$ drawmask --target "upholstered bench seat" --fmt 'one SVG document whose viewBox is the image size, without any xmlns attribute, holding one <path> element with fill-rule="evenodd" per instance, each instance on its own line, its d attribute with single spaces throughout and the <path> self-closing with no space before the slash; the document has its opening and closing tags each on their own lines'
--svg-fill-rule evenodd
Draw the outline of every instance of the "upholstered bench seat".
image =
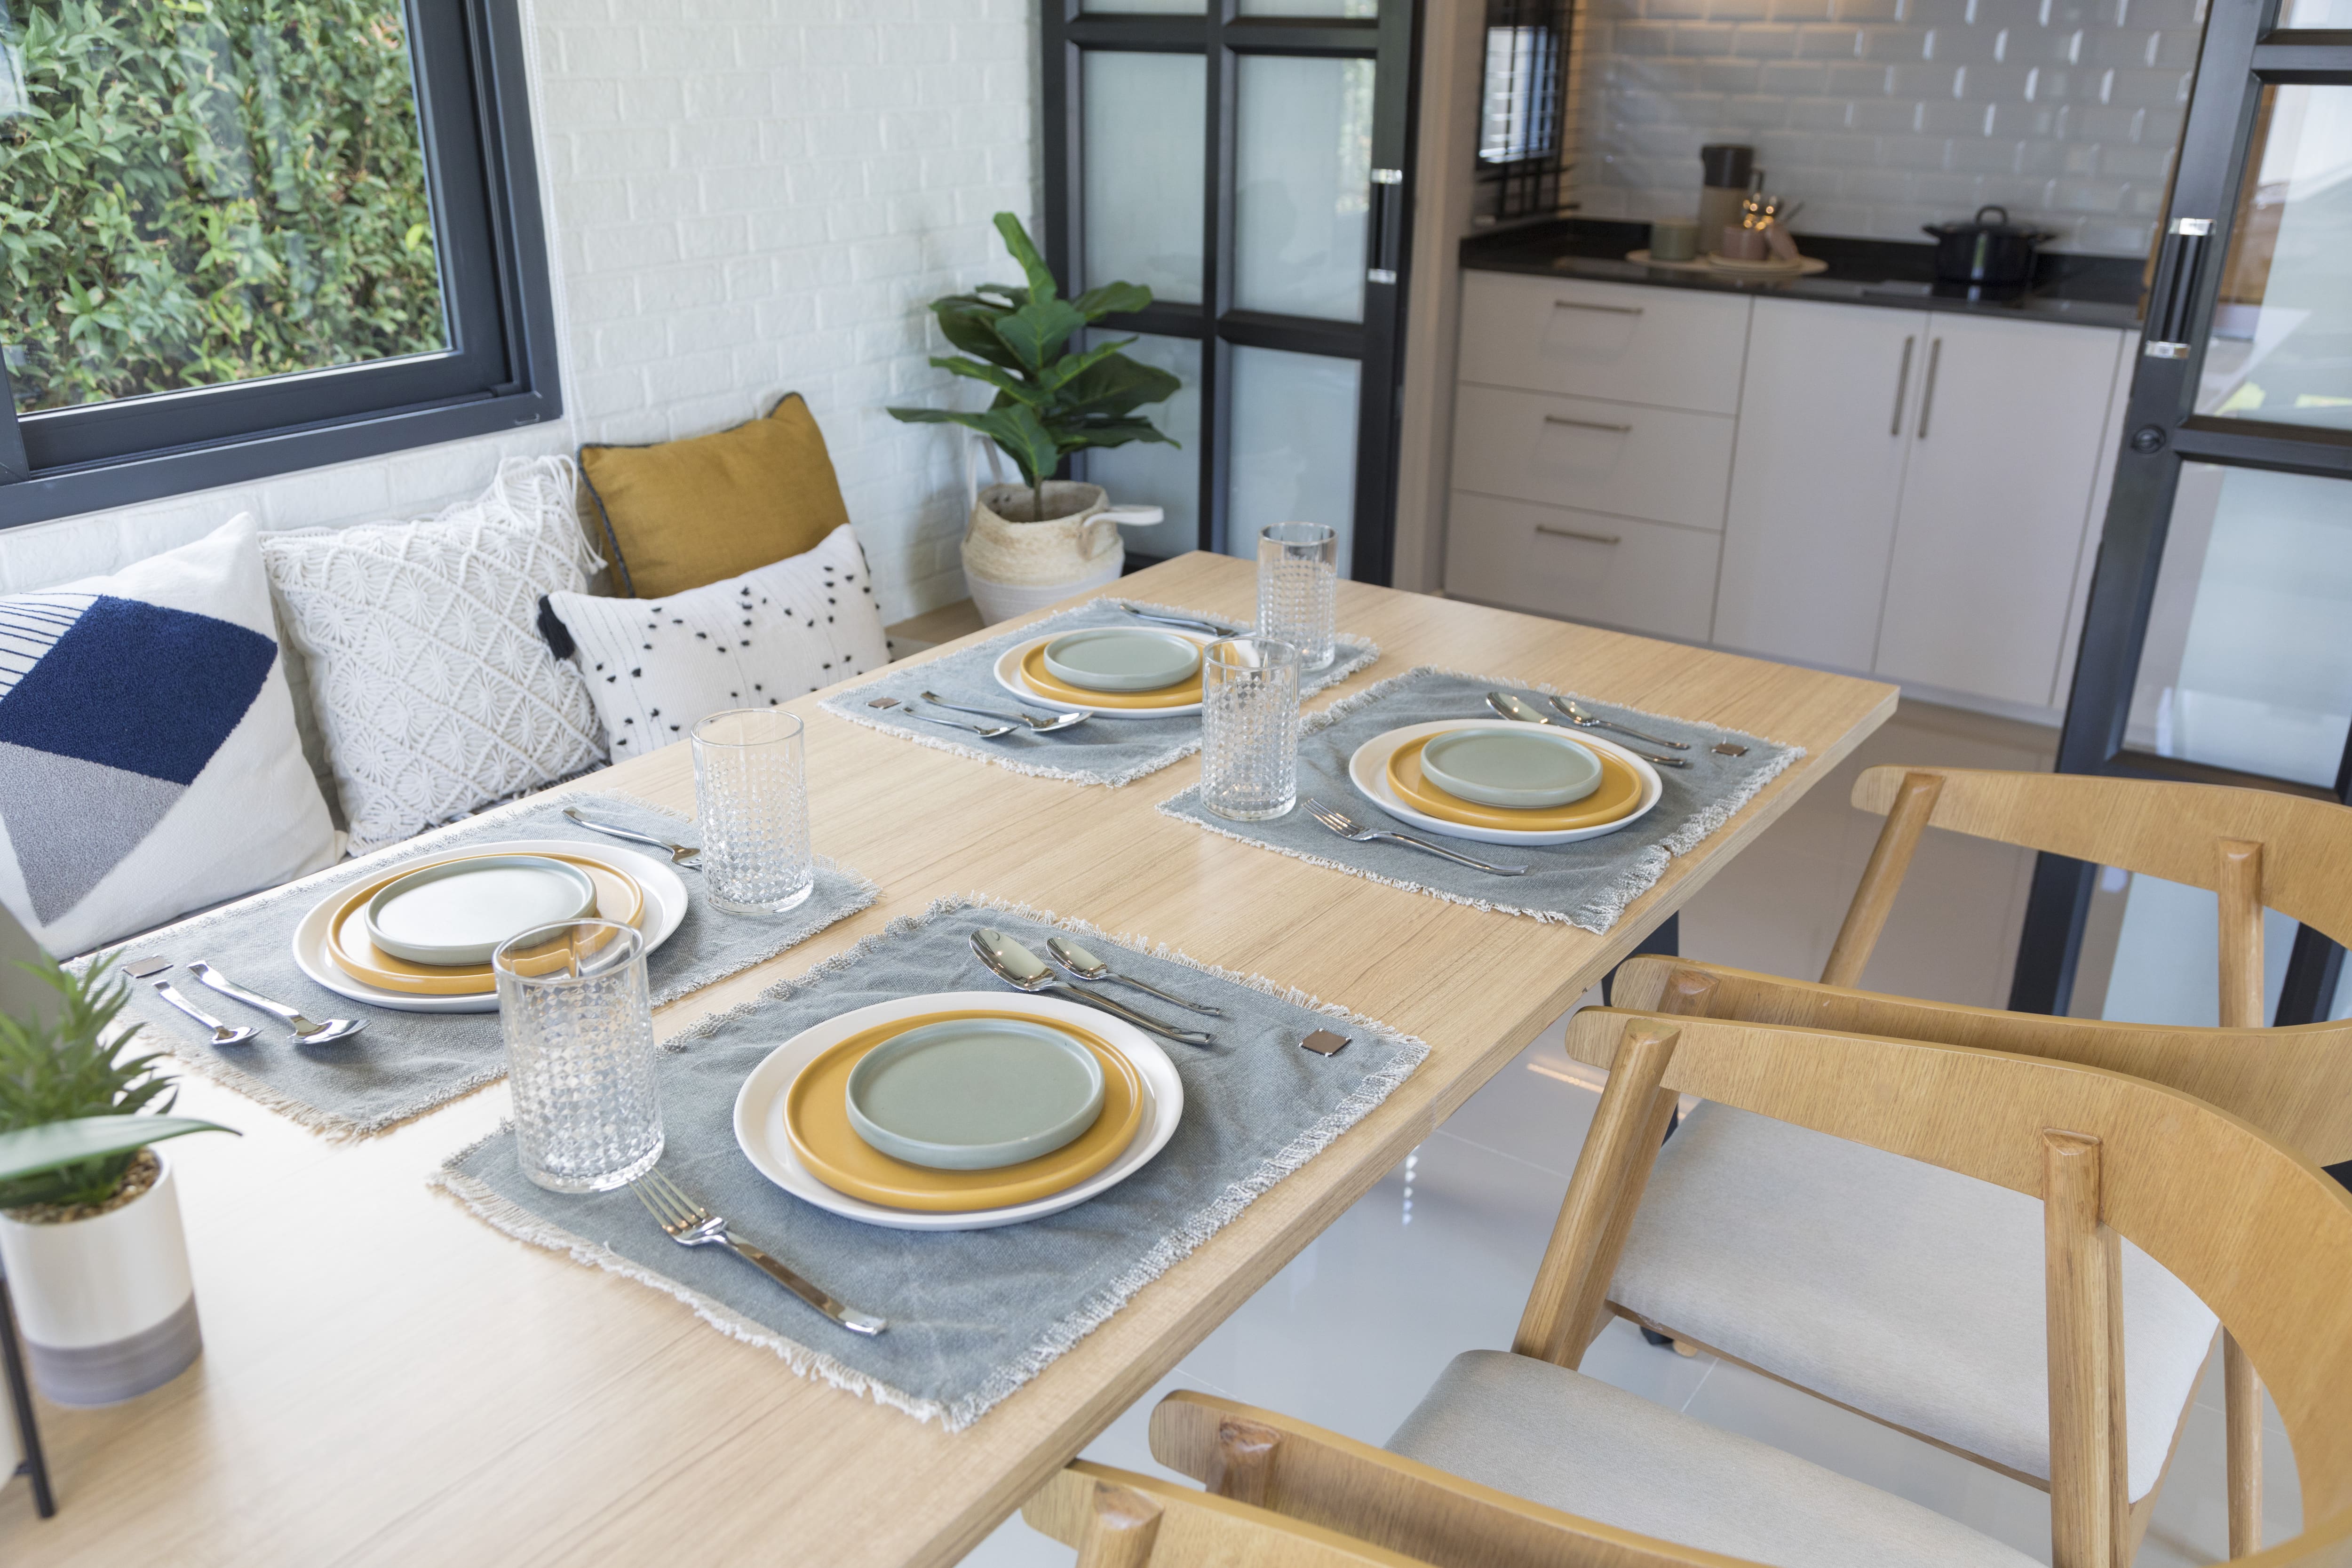
<svg viewBox="0 0 2352 1568">
<path fill-rule="evenodd" d="M 1838 1402 L 2045 1482 L 2049 1474 L 2042 1205 L 2033 1198 L 1914 1161 L 1738 1110 L 1708 1104 L 1685 1120 L 1662 1148 L 1609 1295 L 1640 1317 Z M 2217 1329 L 2216 1317 L 2182 1284 L 2127 1240 L 2122 1244 L 2128 1490 L 2135 1502 L 2155 1488 Z"/>
<path fill-rule="evenodd" d="M 1742 1436 L 1729 1433 L 1576 1372 L 1523 1356 L 1483 1350 L 1457 1356 L 1387 1445 L 1391 1451 L 1534 1502 L 1627 1530 L 1782 1568 L 2025 1568 L 2036 1560 L 1925 1508 Z"/>
</svg>

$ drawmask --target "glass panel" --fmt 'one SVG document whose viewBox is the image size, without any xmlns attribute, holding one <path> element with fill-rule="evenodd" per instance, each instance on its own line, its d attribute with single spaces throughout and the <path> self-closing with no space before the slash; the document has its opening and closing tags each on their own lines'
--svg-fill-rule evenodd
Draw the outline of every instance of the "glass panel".
<svg viewBox="0 0 2352 1568">
<path fill-rule="evenodd" d="M 1202 289 L 1205 66 L 1201 55 L 1087 51 L 1082 59 L 1084 235 L 1084 287 L 1121 280 L 1146 285 L 1159 300 L 1197 303 Z"/>
<path fill-rule="evenodd" d="M 1174 14 L 1204 15 L 1204 0 L 1084 0 L 1081 9 L 1087 15 L 1122 14 Z"/>
<path fill-rule="evenodd" d="M 1159 505 L 1167 513 L 1161 524 L 1121 529 L 1128 550 L 1161 559 L 1197 548 L 1199 539 L 1200 405 L 1201 345 L 1197 341 L 1142 333 L 1123 351 L 1132 359 L 1170 371 L 1180 378 L 1183 387 L 1166 402 L 1136 411 L 1180 445 L 1140 442 L 1087 452 L 1084 478 L 1105 488 L 1113 505 Z M 1089 344 L 1117 339 L 1120 334 L 1089 333 Z"/>
<path fill-rule="evenodd" d="M 21 34 L 0 0 L 0 337 L 19 411 L 77 405 L 443 350 L 448 346 L 400 0 L 329 0 L 297 7 L 265 0 L 212 0 L 207 5 L 17 4 Z"/>
<path fill-rule="evenodd" d="M 2198 399 L 2198 413 L 2352 431 L 2352 86 L 2287 84 L 2263 88 L 2248 159 L 2256 175 L 2242 192 Z M 2338 8 L 2352 16 L 2352 0 L 2337 0 Z"/>
<path fill-rule="evenodd" d="M 2135 691 L 2126 742 L 2133 749 L 2333 788 L 2352 717 L 2352 484 L 2336 479 L 2186 462 L 2180 479 Z"/>
<path fill-rule="evenodd" d="M 1377 18 L 1379 12 L 1378 0 L 1241 0 L 1238 14 L 1243 16 L 1286 17 L 1328 17 L 1366 19 Z"/>
<path fill-rule="evenodd" d="M 2352 29 L 2352 0 L 2288 0 L 2283 7 L 2279 26 L 2284 28 L 2307 29 Z"/>
<path fill-rule="evenodd" d="M 1244 55 L 1238 67 L 1234 303 L 1238 308 L 1354 321 L 1362 319 L 1374 68 L 1372 60 Z"/>
<path fill-rule="evenodd" d="M 1559 98 L 1558 73 L 1558 32 L 1549 26 L 1489 26 L 1486 30 L 1478 158 L 1485 163 L 1508 163 L 1549 155 L 1556 147 Z"/>
<path fill-rule="evenodd" d="M 2213 892 L 2107 866 L 2100 869 L 2086 925 L 2072 1013 L 2115 1021 L 2184 1026 L 2214 1026 L 2219 1024 L 2218 904 Z M 2297 929 L 2294 919 L 2266 910 L 2263 929 L 2265 1020 L 2274 1016 Z"/>
<path fill-rule="evenodd" d="M 1357 361 L 1251 347 L 1234 347 L 1230 355 L 1232 413 L 1226 553 L 1255 560 L 1257 533 L 1268 523 L 1295 521 L 1322 522 L 1339 531 L 1339 574 L 1350 575 L 1360 367 Z"/>
</svg>

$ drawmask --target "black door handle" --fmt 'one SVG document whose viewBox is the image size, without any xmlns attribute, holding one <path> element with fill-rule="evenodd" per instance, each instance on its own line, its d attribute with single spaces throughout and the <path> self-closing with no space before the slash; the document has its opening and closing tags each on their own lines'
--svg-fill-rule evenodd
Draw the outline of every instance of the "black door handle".
<svg viewBox="0 0 2352 1568">
<path fill-rule="evenodd" d="M 1370 174 L 1370 217 L 1371 259 L 1367 271 L 1368 282 L 1395 286 L 1401 276 L 1404 210 L 1403 173 L 1401 169 L 1374 167 Z"/>
<path fill-rule="evenodd" d="M 2189 331 L 2205 252 L 2210 244 L 2214 222 L 2205 218 L 2175 218 L 2167 232 L 2150 296 L 2147 336 L 2142 352 L 2147 358 L 2186 359 L 2189 354 Z"/>
</svg>

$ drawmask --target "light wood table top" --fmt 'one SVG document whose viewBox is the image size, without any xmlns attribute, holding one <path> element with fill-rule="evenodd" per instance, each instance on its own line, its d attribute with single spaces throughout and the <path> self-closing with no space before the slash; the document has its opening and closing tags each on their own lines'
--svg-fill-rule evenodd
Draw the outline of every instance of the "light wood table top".
<svg viewBox="0 0 2352 1568">
<path fill-rule="evenodd" d="M 665 1034 L 807 967 L 940 894 L 985 891 L 1176 944 L 1194 957 L 1300 985 L 1427 1039 L 1433 1054 L 1384 1104 L 1012 1398 L 956 1436 L 794 1374 L 772 1353 L 728 1340 L 666 1295 L 498 1234 L 424 1184 L 437 1163 L 496 1125 L 507 1109 L 500 1085 L 374 1140 L 334 1144 L 192 1075 L 181 1108 L 243 1130 L 173 1144 L 207 1349 L 195 1368 L 162 1390 L 110 1411 L 41 1410 L 61 1512 L 38 1521 L 24 1484 L 0 1486 L 0 1558 L 14 1568 L 157 1563 L 182 1568 L 436 1563 L 931 1564 L 954 1562 L 1152 1384 L 1894 710 L 1894 687 L 1370 586 L 1340 584 L 1339 624 L 1379 641 L 1385 657 L 1341 693 L 1426 662 L 1535 681 L 1801 744 L 1810 753 L 1663 878 L 1606 936 L 1461 906 L 1315 867 L 1157 815 L 1155 805 L 1197 777 L 1192 760 L 1116 791 L 1026 776 L 839 721 L 804 699 L 815 846 L 879 882 L 879 903 L 761 968 L 669 1006 L 656 1021 Z M 1253 565 L 1195 553 L 1125 580 L 1126 593 L 1244 619 L 1254 612 Z M 623 763 L 597 782 L 690 811 L 691 763 L 683 745 Z"/>
</svg>

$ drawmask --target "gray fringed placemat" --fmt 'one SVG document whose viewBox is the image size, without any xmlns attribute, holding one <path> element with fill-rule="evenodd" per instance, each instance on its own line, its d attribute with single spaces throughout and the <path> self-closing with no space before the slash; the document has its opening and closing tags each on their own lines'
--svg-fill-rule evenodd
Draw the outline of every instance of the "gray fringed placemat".
<svg viewBox="0 0 2352 1568">
<path fill-rule="evenodd" d="M 826 712 L 938 749 L 989 761 L 1017 773 L 1118 787 L 1199 752 L 1202 735 L 1200 714 L 1150 720 L 1122 719 L 1101 713 L 1077 726 L 1048 735 L 1017 731 L 996 741 L 911 719 L 895 708 L 871 707 L 877 697 L 916 702 L 926 689 L 965 705 L 1011 712 L 1024 706 L 996 680 L 992 670 L 1007 648 L 1045 635 L 1097 626 L 1136 626 L 1146 625 L 1118 611 L 1116 600 L 1096 600 L 942 658 L 902 668 L 892 667 L 877 679 L 823 701 Z M 1380 658 L 1376 644 L 1341 636 L 1331 665 L 1301 677 L 1301 699 L 1346 679 Z M 1204 620 L 1220 619 L 1198 611 L 1133 601 L 1143 610 Z M 982 721 L 976 715 L 950 713 L 947 717 Z M 1042 704 L 1032 704 L 1043 716 L 1049 710 Z"/>
<path fill-rule="evenodd" d="M 673 1041 L 656 1064 L 667 1142 L 660 1168 L 737 1231 L 855 1308 L 886 1317 L 887 1331 L 868 1340 L 839 1329 L 738 1258 L 670 1244 L 629 1191 L 571 1197 L 535 1187 L 518 1168 L 513 1134 L 505 1129 L 452 1158 L 433 1179 L 499 1230 L 674 1295 L 729 1335 L 772 1350 L 795 1370 L 956 1430 L 969 1425 L 1070 1349 L 1148 1285 L 1380 1104 L 1428 1053 L 1424 1043 L 1265 978 L 1203 966 L 1171 950 L 1110 937 L 1081 922 L 991 900 L 950 897 Z M 825 1213 L 769 1184 L 739 1151 L 731 1127 L 740 1085 L 770 1052 L 806 1028 L 866 1005 L 956 989 L 1001 989 L 971 952 L 969 934 L 985 924 L 1039 950 L 1055 929 L 1082 933 L 1090 947 L 1118 947 L 1113 967 L 1224 1009 L 1214 1049 L 1164 1046 L 1184 1086 L 1183 1113 L 1171 1142 L 1129 1178 L 1069 1211 L 989 1230 L 920 1232 L 877 1227 Z M 1350 1044 L 1328 1058 L 1299 1048 L 1304 1036 L 1325 1027 L 1349 1035 Z"/>
<path fill-rule="evenodd" d="M 1556 689 L 1422 666 L 1379 683 L 1302 721 L 1298 760 L 1299 805 L 1281 818 L 1250 824 L 1214 816 L 1201 805 L 1197 785 L 1160 804 L 1159 810 L 1220 834 L 1343 871 L 1471 906 L 1606 932 L 1631 901 L 1658 881 L 1673 857 L 1695 847 L 1803 753 L 1803 750 L 1732 730 L 1643 711 L 1578 695 L 1577 702 L 1604 717 L 1691 742 L 1689 769 L 1661 768 L 1662 796 L 1646 816 L 1616 833 L 1559 846 L 1496 845 L 1447 838 L 1391 816 L 1358 793 L 1349 779 L 1349 759 L 1361 744 L 1390 730 L 1438 720 L 1496 721 L 1484 695 L 1496 689 L 1539 700 Z M 1344 812 L 1364 826 L 1430 837 L 1491 863 L 1528 865 L 1526 876 L 1506 877 L 1481 872 L 1404 846 L 1345 840 L 1321 827 L 1305 807 L 1309 797 Z M 1720 740 L 1747 747 L 1745 755 L 1724 755 L 1710 748 Z M 1636 750 L 1664 755 L 1664 749 L 1603 731 Z"/>
<path fill-rule="evenodd" d="M 294 961 L 290 944 L 294 928 L 330 892 L 376 876 L 407 859 L 488 840 L 555 838 L 627 848 L 561 816 L 566 804 L 593 805 L 595 815 L 668 838 L 691 834 L 692 821 L 647 804 L 606 795 L 563 791 L 534 798 L 103 950 L 131 958 L 161 956 L 176 966 L 164 977 L 203 1009 L 230 1023 L 260 1025 L 261 1034 L 246 1045 L 217 1048 L 145 983 L 131 982 L 128 1014 L 145 1026 L 143 1045 L 166 1047 L 194 1068 L 325 1135 L 349 1137 L 382 1131 L 505 1076 L 498 1013 L 415 1013 L 374 1006 L 341 996 L 307 977 Z M 814 891 L 798 909 L 774 917 L 738 917 L 709 907 L 700 872 L 682 869 L 689 910 L 676 932 L 646 959 L 654 1004 L 664 1005 L 760 963 L 874 902 L 879 889 L 863 876 L 821 859 Z M 203 986 L 184 967 L 201 958 L 248 988 L 317 1018 L 364 1017 L 364 1033 L 313 1048 L 296 1045 L 283 1024 Z"/>
</svg>

